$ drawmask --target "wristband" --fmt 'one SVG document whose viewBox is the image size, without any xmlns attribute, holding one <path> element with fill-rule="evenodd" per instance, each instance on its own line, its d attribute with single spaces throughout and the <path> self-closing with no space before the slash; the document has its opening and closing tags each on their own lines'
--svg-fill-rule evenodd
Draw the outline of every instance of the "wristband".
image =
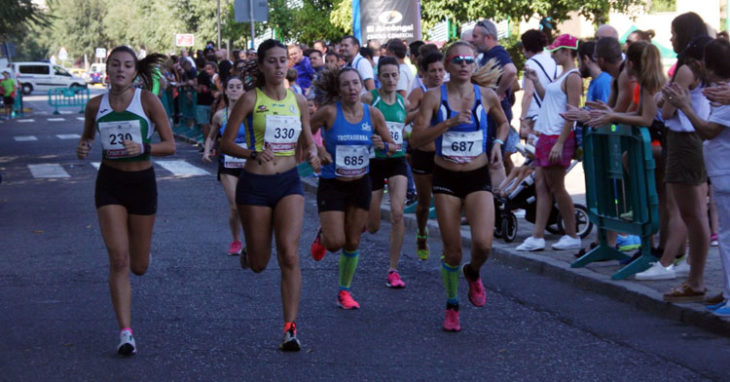
<svg viewBox="0 0 730 382">
<path fill-rule="evenodd" d="M 139 154 L 142 154 L 146 152 L 149 153 L 151 153 L 151 147 L 149 143 L 143 143 L 143 148 L 141 153 Z"/>
<path fill-rule="evenodd" d="M 501 145 L 502 146 L 504 146 L 504 141 L 500 140 L 502 139 L 496 138 L 492 141 L 495 143 L 497 143 Z"/>
<path fill-rule="evenodd" d="M 257 151 L 251 151 L 249 155 L 249 159 L 254 160 L 256 160 L 258 153 Z"/>
</svg>

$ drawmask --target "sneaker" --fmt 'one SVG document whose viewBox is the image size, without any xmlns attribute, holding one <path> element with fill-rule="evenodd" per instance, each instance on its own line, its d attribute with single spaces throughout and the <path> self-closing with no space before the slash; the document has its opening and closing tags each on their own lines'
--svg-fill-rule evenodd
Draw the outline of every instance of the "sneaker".
<svg viewBox="0 0 730 382">
<path fill-rule="evenodd" d="M 545 249 L 545 242 L 544 238 L 536 238 L 531 236 L 526 238 L 523 243 L 516 247 L 516 250 L 521 251 L 541 251 Z"/>
<path fill-rule="evenodd" d="M 716 315 L 725 317 L 730 316 L 730 302 L 727 302 L 722 306 L 712 312 Z"/>
<path fill-rule="evenodd" d="M 462 267 L 462 271 L 468 283 L 468 296 L 469 300 L 473 305 L 477 307 L 481 307 L 485 305 L 486 299 L 486 294 L 481 277 L 480 277 L 472 281 L 467 275 L 466 266 L 470 264 L 466 264 Z"/>
<path fill-rule="evenodd" d="M 651 264 L 650 268 L 642 272 L 635 274 L 635 280 L 664 280 L 673 279 L 677 277 L 676 271 L 674 269 L 674 265 L 670 264 L 669 266 L 665 267 L 658 261 Z"/>
<path fill-rule="evenodd" d="M 132 356 L 137 354 L 136 344 L 133 336 L 131 330 L 122 330 L 120 333 L 120 342 L 117 350 L 118 354 L 125 356 Z"/>
<path fill-rule="evenodd" d="M 708 305 L 707 304 L 706 308 L 711 311 L 715 311 L 725 306 L 728 302 L 728 300 L 724 300 L 721 302 L 716 304 Z"/>
<path fill-rule="evenodd" d="M 301 347 L 301 344 L 297 337 L 296 324 L 292 322 L 293 323 L 286 323 L 284 327 L 284 333 L 282 342 L 279 347 L 280 350 L 285 351 L 299 351 Z"/>
<path fill-rule="evenodd" d="M 322 229 L 323 228 L 319 227 L 316 235 L 310 247 L 310 252 L 312 256 L 315 261 L 320 261 L 325 256 L 326 252 L 326 248 L 322 245 L 321 240 Z"/>
<path fill-rule="evenodd" d="M 580 249 L 582 245 L 580 238 L 573 238 L 567 235 L 564 235 L 556 242 L 551 245 L 552 250 L 565 250 Z"/>
<path fill-rule="evenodd" d="M 360 305 L 353 299 L 349 291 L 341 290 L 338 294 L 338 299 L 337 304 L 343 309 L 348 310 L 359 309 Z"/>
<path fill-rule="evenodd" d="M 622 252 L 626 252 L 638 249 L 641 247 L 641 238 L 635 235 L 627 235 L 623 236 L 621 235 L 617 235 L 617 242 L 616 246 L 618 250 Z"/>
<path fill-rule="evenodd" d="M 461 330 L 459 319 L 459 310 L 447 308 L 445 313 L 445 317 L 443 323 L 443 330 L 446 331 L 457 332 Z"/>
<path fill-rule="evenodd" d="M 401 279 L 397 271 L 393 270 L 388 273 L 386 285 L 388 287 L 397 289 L 404 288 L 405 284 Z"/>
<path fill-rule="evenodd" d="M 715 247 L 719 245 L 718 239 L 718 235 L 717 233 L 713 233 L 711 236 L 711 246 Z"/>
<path fill-rule="evenodd" d="M 237 240 L 232 242 L 231 243 L 229 247 L 228 254 L 232 256 L 235 256 L 240 254 L 242 249 L 242 243 Z"/>
<path fill-rule="evenodd" d="M 677 276 L 681 277 L 685 277 L 689 275 L 690 270 L 690 266 L 686 260 L 687 259 L 681 259 L 674 264 L 674 270 Z"/>
</svg>

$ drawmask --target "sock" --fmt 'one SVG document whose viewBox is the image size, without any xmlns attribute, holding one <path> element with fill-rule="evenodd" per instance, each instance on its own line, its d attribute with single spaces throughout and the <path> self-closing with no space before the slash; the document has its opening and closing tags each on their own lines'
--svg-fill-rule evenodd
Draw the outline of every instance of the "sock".
<svg viewBox="0 0 730 382">
<path fill-rule="evenodd" d="M 339 290 L 349 290 L 350 288 L 353 277 L 358 264 L 359 255 L 359 251 L 357 250 L 350 252 L 343 249 L 343 250 L 340 256 L 339 265 Z"/>
<path fill-rule="evenodd" d="M 133 335 L 133 333 L 132 328 L 128 327 L 122 329 L 121 328 L 120 333 L 126 331 L 127 331 L 131 334 L 129 335 Z"/>
<path fill-rule="evenodd" d="M 447 300 L 447 304 L 458 305 L 458 283 L 459 279 L 458 275 L 459 267 L 457 266 L 451 266 L 446 263 L 442 260 L 442 268 L 441 270 L 444 286 L 446 290 Z"/>
<path fill-rule="evenodd" d="M 284 327 L 284 332 L 286 332 L 292 329 L 296 332 L 296 326 L 295 322 L 285 322 Z"/>
</svg>

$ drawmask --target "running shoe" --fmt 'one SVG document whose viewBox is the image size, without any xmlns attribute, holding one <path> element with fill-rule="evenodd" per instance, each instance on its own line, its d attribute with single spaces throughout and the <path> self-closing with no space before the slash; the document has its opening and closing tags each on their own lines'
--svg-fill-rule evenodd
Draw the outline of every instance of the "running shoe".
<svg viewBox="0 0 730 382">
<path fill-rule="evenodd" d="M 523 243 L 516 247 L 516 251 L 541 251 L 545 249 L 545 242 L 544 238 L 537 238 L 530 236 L 525 239 Z"/>
<path fill-rule="evenodd" d="M 686 257 L 683 257 L 673 263 L 675 272 L 679 277 L 685 277 L 689 275 L 690 270 L 690 266 L 687 261 Z"/>
<path fill-rule="evenodd" d="M 635 235 L 617 235 L 617 240 L 616 245 L 618 250 L 622 252 L 627 252 L 633 250 L 639 249 L 641 246 L 641 238 Z"/>
<path fill-rule="evenodd" d="M 580 237 L 573 238 L 567 235 L 564 235 L 556 242 L 552 244 L 551 248 L 554 250 L 563 250 L 576 249 L 580 249 L 582 244 Z"/>
<path fill-rule="evenodd" d="M 360 305 L 353 299 L 349 291 L 341 290 L 338 294 L 338 299 L 337 304 L 343 309 L 348 310 L 359 309 Z"/>
<path fill-rule="evenodd" d="M 235 256 L 240 254 L 242 249 L 242 243 L 237 240 L 232 242 L 231 243 L 229 247 L 228 254 L 231 256 Z"/>
<path fill-rule="evenodd" d="M 326 253 L 326 249 L 321 242 L 322 227 L 319 227 L 316 235 L 310 247 L 310 252 L 314 260 L 318 261 L 322 260 Z"/>
<path fill-rule="evenodd" d="M 715 247 L 719 245 L 718 238 L 718 233 L 713 233 L 711 236 L 711 246 Z"/>
<path fill-rule="evenodd" d="M 404 288 L 405 284 L 401 279 L 397 271 L 393 270 L 388 273 L 386 285 L 388 287 L 396 289 Z"/>
<path fill-rule="evenodd" d="M 285 351 L 290 351 L 292 352 L 300 350 L 301 344 L 297 337 L 296 325 L 293 321 L 292 323 L 286 323 L 284 327 L 284 331 L 283 340 L 279 347 L 280 350 Z"/>
<path fill-rule="evenodd" d="M 725 307 L 728 302 L 728 300 L 724 300 L 720 302 L 715 304 L 710 305 L 706 305 L 706 309 L 710 310 L 711 311 L 715 311 L 720 308 Z"/>
<path fill-rule="evenodd" d="M 430 253 L 428 243 L 428 234 L 427 230 L 425 235 L 417 235 L 417 255 L 420 260 L 424 261 L 428 259 Z"/>
<path fill-rule="evenodd" d="M 725 305 L 714 310 L 713 312 L 714 314 L 719 316 L 726 317 L 730 316 L 730 303 L 725 303 Z"/>
<path fill-rule="evenodd" d="M 477 307 L 481 307 L 485 305 L 486 299 L 486 294 L 481 277 L 477 278 L 478 279 L 472 281 L 467 274 L 466 268 L 470 264 L 465 264 L 462 268 L 466 281 L 467 279 L 469 289 L 468 293 L 468 297 L 470 301 L 473 305 Z"/>
<path fill-rule="evenodd" d="M 461 330 L 459 319 L 459 311 L 455 309 L 447 308 L 445 313 L 445 317 L 443 323 L 443 330 L 446 331 L 457 332 Z"/>
<path fill-rule="evenodd" d="M 118 354 L 125 356 L 132 356 L 137 354 L 136 344 L 133 336 L 131 330 L 122 330 L 120 333 L 120 342 L 117 350 Z"/>
<path fill-rule="evenodd" d="M 662 280 L 675 279 L 677 276 L 674 265 L 670 264 L 669 266 L 665 267 L 658 261 L 653 263 L 652 263 L 650 267 L 644 271 L 635 274 L 635 280 Z"/>
</svg>

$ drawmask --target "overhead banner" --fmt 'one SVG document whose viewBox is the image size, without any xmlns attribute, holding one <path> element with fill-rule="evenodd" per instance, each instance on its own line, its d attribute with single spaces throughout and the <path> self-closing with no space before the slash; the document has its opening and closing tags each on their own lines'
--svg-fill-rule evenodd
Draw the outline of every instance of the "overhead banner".
<svg viewBox="0 0 730 382">
<path fill-rule="evenodd" d="M 361 42 L 364 46 L 368 40 L 378 40 L 382 43 L 394 38 L 398 38 L 410 42 L 422 39 L 421 29 L 420 0 L 353 0 L 353 15 L 355 35 L 360 37 Z"/>
</svg>

